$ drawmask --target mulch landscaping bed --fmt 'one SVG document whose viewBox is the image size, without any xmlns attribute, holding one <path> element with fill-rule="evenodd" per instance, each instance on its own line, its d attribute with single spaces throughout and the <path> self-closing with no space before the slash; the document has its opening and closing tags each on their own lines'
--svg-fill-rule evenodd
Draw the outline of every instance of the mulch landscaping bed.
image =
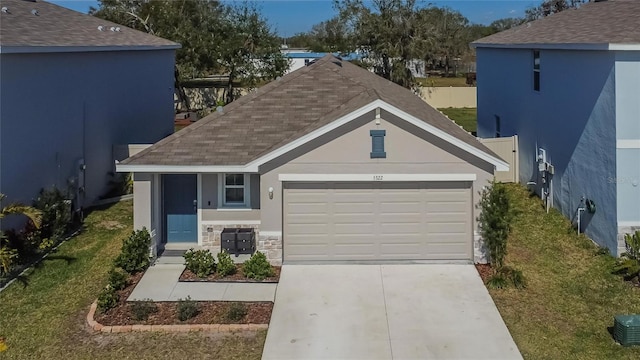
<svg viewBox="0 0 640 360">
<path fill-rule="evenodd" d="M 266 278 L 263 280 L 256 280 L 245 277 L 242 271 L 243 264 L 236 264 L 236 273 L 232 275 L 222 277 L 217 273 L 212 274 L 204 278 L 199 278 L 197 275 L 186 269 L 184 270 L 179 279 L 179 281 L 190 282 L 236 282 L 259 283 L 277 283 L 279 280 L 281 270 L 281 266 L 273 266 L 275 274 L 273 277 Z"/>
<path fill-rule="evenodd" d="M 486 284 L 489 278 L 493 275 L 493 271 L 490 264 L 475 264 L 475 266 L 484 284 L 485 283 Z"/>
<path fill-rule="evenodd" d="M 103 314 L 96 313 L 94 319 L 99 323 L 106 326 L 131 325 L 165 325 L 188 324 L 268 324 L 270 320 L 273 307 L 273 303 L 269 302 L 243 302 L 247 309 L 247 313 L 243 318 L 238 321 L 231 321 L 226 316 L 232 304 L 231 302 L 197 302 L 199 311 L 196 316 L 184 321 L 180 321 L 177 316 L 177 302 L 154 302 L 157 306 L 157 312 L 150 314 L 147 320 L 143 321 L 134 320 L 131 309 L 133 304 L 129 303 L 121 304 Z"/>
<path fill-rule="evenodd" d="M 273 302 L 241 302 L 246 306 L 247 314 L 241 319 L 237 321 L 230 321 L 227 317 L 227 313 L 234 302 L 211 301 L 196 302 L 198 306 L 198 315 L 185 321 L 180 321 L 177 316 L 177 310 L 178 302 L 153 302 L 157 307 L 157 312 L 151 313 L 147 320 L 141 321 L 135 320 L 132 313 L 133 303 L 126 300 L 142 277 L 145 272 L 140 272 L 130 277 L 128 286 L 121 290 L 117 291 L 119 298 L 118 305 L 104 313 L 96 312 L 94 319 L 99 323 L 106 326 L 133 325 L 166 325 L 189 324 L 269 324 L 273 306 Z M 279 276 L 280 268 L 276 268 Z"/>
</svg>

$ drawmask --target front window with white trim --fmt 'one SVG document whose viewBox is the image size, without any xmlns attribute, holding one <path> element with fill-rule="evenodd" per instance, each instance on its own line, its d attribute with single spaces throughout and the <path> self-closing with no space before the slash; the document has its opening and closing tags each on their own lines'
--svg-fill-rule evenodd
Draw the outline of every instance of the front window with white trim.
<svg viewBox="0 0 640 360">
<path fill-rule="evenodd" d="M 221 175 L 221 203 L 222 207 L 249 207 L 249 176 L 241 173 L 235 174 L 227 173 Z"/>
</svg>

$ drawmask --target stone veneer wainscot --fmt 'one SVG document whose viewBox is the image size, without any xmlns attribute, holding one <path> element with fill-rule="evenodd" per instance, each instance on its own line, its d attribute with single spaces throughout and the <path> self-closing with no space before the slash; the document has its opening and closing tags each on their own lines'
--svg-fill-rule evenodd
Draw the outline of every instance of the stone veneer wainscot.
<svg viewBox="0 0 640 360">
<path fill-rule="evenodd" d="M 264 253 L 271 264 L 278 266 L 282 264 L 282 233 L 270 232 L 260 233 L 259 225 L 253 224 L 235 224 L 231 223 L 222 225 L 220 224 L 209 224 L 203 223 L 201 231 L 202 233 L 202 247 L 209 250 L 215 254 L 221 252 L 221 233 L 224 228 L 251 228 L 255 229 L 256 235 L 256 250 Z"/>
</svg>

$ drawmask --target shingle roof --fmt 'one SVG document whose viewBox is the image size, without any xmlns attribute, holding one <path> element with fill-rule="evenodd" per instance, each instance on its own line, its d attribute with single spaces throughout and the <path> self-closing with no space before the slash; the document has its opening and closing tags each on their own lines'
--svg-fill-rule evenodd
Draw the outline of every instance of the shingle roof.
<svg viewBox="0 0 640 360">
<path fill-rule="evenodd" d="M 7 8 L 7 12 L 0 12 L 0 46 L 4 47 L 28 47 L 35 50 L 39 47 L 72 47 L 76 48 L 124 47 L 175 48 L 180 47 L 177 43 L 120 25 L 58 6 L 54 4 L 39 0 L 35 1 L 15 0 L 0 0 L 0 6 Z M 121 31 L 111 31 L 111 27 L 118 27 Z M 99 25 L 103 27 L 103 31 L 98 30 Z M 32 14 L 33 10 L 37 10 L 37 14 Z"/>
<path fill-rule="evenodd" d="M 217 166 L 244 165 L 332 122 L 342 116 L 349 114 L 378 99 L 382 100 L 446 132 L 493 157 L 498 157 L 472 136 L 410 91 L 346 61 L 342 61 L 332 55 L 327 55 L 313 64 L 295 71 L 258 89 L 254 93 L 244 96 L 224 107 L 223 113 L 214 112 L 186 128 L 171 135 L 121 163 L 125 165 L 168 165 Z"/>
<path fill-rule="evenodd" d="M 574 44 L 605 45 L 612 44 L 640 44 L 640 0 L 609 0 L 584 4 L 580 8 L 568 10 L 477 40 L 472 45 L 482 47 L 499 45 L 553 44 L 551 45 Z"/>
</svg>

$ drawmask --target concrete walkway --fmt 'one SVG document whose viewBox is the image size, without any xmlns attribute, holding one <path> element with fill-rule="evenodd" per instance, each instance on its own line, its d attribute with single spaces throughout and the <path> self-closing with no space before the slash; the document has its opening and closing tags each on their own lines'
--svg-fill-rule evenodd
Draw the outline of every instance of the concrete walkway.
<svg viewBox="0 0 640 360">
<path fill-rule="evenodd" d="M 517 347 L 473 265 L 416 265 L 283 265 L 275 304 L 263 352 L 263 359 L 508 359 L 522 359 Z"/>
<path fill-rule="evenodd" d="M 148 268 L 144 275 L 127 300 L 131 301 L 149 299 L 156 301 L 176 301 L 190 296 L 192 300 L 201 301 L 274 301 L 277 283 L 234 283 L 212 282 L 179 282 L 179 277 L 185 268 L 183 264 L 159 263 Z"/>
</svg>

